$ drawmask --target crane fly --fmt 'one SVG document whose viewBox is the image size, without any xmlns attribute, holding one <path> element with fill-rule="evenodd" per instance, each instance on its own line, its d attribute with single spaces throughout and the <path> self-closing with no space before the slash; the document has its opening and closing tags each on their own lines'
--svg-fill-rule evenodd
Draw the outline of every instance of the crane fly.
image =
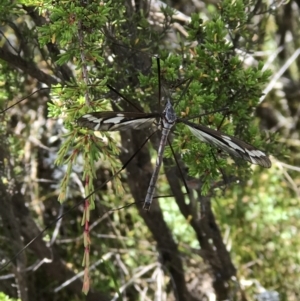
<svg viewBox="0 0 300 301">
<path fill-rule="evenodd" d="M 240 158 L 251 163 L 267 168 L 271 168 L 271 162 L 267 155 L 262 151 L 257 149 L 253 146 L 232 136 L 223 133 L 217 130 L 212 129 L 203 125 L 194 123 L 182 118 L 177 117 L 173 106 L 170 97 L 166 97 L 166 104 L 162 113 L 121 112 L 110 111 L 98 112 L 92 112 L 84 115 L 77 119 L 77 124 L 81 127 L 87 128 L 94 131 L 115 131 L 138 130 L 150 127 L 158 118 L 161 126 L 162 132 L 156 161 L 156 165 L 150 181 L 144 203 L 144 209 L 149 211 L 155 191 L 155 186 L 157 181 L 163 158 L 164 151 L 170 131 L 175 124 L 180 123 L 185 124 L 196 138 L 201 141 L 207 143 L 224 151 L 237 158 Z M 158 71 L 160 69 L 158 60 Z M 159 100 L 160 98 L 160 90 L 159 92 Z M 159 83 L 160 86 L 160 78 Z"/>
</svg>

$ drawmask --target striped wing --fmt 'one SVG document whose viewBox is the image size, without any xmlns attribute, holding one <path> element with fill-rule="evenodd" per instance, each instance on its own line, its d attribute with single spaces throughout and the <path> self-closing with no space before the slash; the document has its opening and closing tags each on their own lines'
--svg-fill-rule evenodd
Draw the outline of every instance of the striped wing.
<svg viewBox="0 0 300 301">
<path fill-rule="evenodd" d="M 221 149 L 235 157 L 241 158 L 253 164 L 256 164 L 266 168 L 271 168 L 271 162 L 267 155 L 263 152 L 248 144 L 234 137 L 224 134 L 220 132 L 199 124 L 195 124 L 191 122 L 184 120 L 180 119 L 180 121 L 187 125 L 191 132 L 200 140 Z"/>
<path fill-rule="evenodd" d="M 110 112 L 93 112 L 82 116 L 77 120 L 77 124 L 82 127 L 88 128 L 95 131 L 125 131 L 130 129 L 134 130 L 138 130 L 149 127 L 155 122 L 156 118 L 161 116 L 158 114 L 152 114 L 133 112 Z"/>
</svg>

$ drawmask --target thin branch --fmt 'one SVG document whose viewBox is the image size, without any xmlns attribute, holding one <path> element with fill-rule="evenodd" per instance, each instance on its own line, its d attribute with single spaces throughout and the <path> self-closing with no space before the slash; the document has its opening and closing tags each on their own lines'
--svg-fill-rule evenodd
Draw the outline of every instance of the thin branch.
<svg viewBox="0 0 300 301">
<path fill-rule="evenodd" d="M 59 83 L 56 79 L 40 70 L 41 69 L 37 68 L 35 64 L 31 62 L 29 62 L 25 60 L 19 56 L 15 55 L 10 52 L 5 50 L 2 48 L 0 48 L 0 59 L 1 59 L 7 62 L 11 66 L 22 70 L 24 73 L 29 75 L 41 82 L 43 82 L 49 86 Z"/>
<path fill-rule="evenodd" d="M 78 23 L 78 36 L 80 49 L 80 53 L 82 65 L 82 71 L 83 79 L 86 85 L 87 87 L 89 83 L 89 77 L 87 67 L 86 58 L 84 50 L 85 48 L 83 34 L 82 26 L 82 22 L 80 20 Z M 91 104 L 88 90 L 86 90 L 85 95 L 85 101 L 87 106 L 91 106 Z"/>
<path fill-rule="evenodd" d="M 272 90 L 279 79 L 289 67 L 292 63 L 296 60 L 300 53 L 300 48 L 298 48 L 293 54 L 280 69 L 274 76 L 266 88 L 264 89 L 263 94 L 260 99 L 259 102 L 259 104 L 264 100 L 268 93 Z"/>
</svg>

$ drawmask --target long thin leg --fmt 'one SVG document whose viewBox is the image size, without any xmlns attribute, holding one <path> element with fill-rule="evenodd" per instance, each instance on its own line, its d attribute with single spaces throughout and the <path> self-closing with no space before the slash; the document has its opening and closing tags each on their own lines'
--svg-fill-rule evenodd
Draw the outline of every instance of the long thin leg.
<svg viewBox="0 0 300 301">
<path fill-rule="evenodd" d="M 128 160 L 121 168 L 119 171 L 118 171 L 108 179 L 92 192 L 82 200 L 73 206 L 68 210 L 55 219 L 42 230 L 38 235 L 25 245 L 22 249 L 3 265 L 0 267 L 0 271 L 4 269 L 6 267 L 12 262 L 28 247 L 37 239 L 42 236 L 45 232 L 47 230 L 53 225 L 61 219 L 70 212 L 79 206 L 87 200 L 94 194 L 101 189 L 109 182 L 111 181 L 123 171 L 138 153 L 144 146 L 148 141 L 157 131 L 154 131 L 154 132 L 150 134 L 140 147 L 138 149 Z"/>
<path fill-rule="evenodd" d="M 175 161 L 181 177 L 185 187 L 187 195 L 189 193 L 189 189 L 185 180 L 183 173 L 181 169 L 178 161 L 173 148 L 170 141 L 169 140 L 168 138 L 168 143 L 171 149 L 173 157 L 174 157 Z"/>
<path fill-rule="evenodd" d="M 192 116 L 187 118 L 178 118 L 179 122 L 181 120 L 189 120 L 202 117 L 205 116 L 215 113 L 216 113 L 228 110 L 228 107 L 223 107 L 225 108 L 217 109 L 216 110 L 201 114 Z"/>
<path fill-rule="evenodd" d="M 108 84 L 107 83 L 107 87 L 114 92 L 119 96 L 122 98 L 133 107 L 139 111 L 140 112 L 141 112 L 143 111 L 139 108 L 133 103 L 118 91 L 114 88 Z"/>
<path fill-rule="evenodd" d="M 173 104 L 174 108 L 175 108 L 177 104 L 181 101 L 182 98 L 185 94 L 188 89 L 190 84 L 191 84 L 192 80 L 192 78 L 190 78 L 186 80 L 182 83 L 188 82 L 187 83 L 178 100 Z"/>
</svg>

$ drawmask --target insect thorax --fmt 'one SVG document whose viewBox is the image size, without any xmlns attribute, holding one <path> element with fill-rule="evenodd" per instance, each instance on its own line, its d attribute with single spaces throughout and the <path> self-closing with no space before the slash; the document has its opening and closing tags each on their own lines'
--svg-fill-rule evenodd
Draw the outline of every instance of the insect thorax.
<svg viewBox="0 0 300 301">
<path fill-rule="evenodd" d="M 173 125 L 175 122 L 177 118 L 175 111 L 171 103 L 169 98 L 168 97 L 167 102 L 165 108 L 163 112 L 163 124 L 167 123 L 169 125 Z"/>
</svg>

